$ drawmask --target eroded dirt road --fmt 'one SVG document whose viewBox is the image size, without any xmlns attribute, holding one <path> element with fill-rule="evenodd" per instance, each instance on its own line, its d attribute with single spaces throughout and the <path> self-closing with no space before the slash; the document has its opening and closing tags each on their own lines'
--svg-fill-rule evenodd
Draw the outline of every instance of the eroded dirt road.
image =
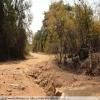
<svg viewBox="0 0 100 100">
<path fill-rule="evenodd" d="M 100 77 L 92 77 L 81 75 L 76 75 L 60 68 L 53 62 L 53 57 L 50 55 L 31 53 L 31 56 L 28 57 L 27 60 L 21 61 L 12 61 L 4 62 L 0 63 L 0 97 L 1 95 L 8 96 L 44 96 L 48 94 L 52 96 L 55 91 L 60 91 L 66 95 L 80 95 L 84 96 L 85 95 L 100 96 Z"/>
<path fill-rule="evenodd" d="M 27 75 L 26 74 L 28 70 L 29 70 L 32 66 L 33 68 L 37 66 L 34 66 L 40 62 L 43 62 L 45 59 L 45 57 L 43 56 L 40 57 L 39 54 L 31 54 L 31 55 L 27 60 L 21 61 L 14 61 L 4 62 L 0 63 L 0 95 L 9 96 L 44 96 L 45 94 L 42 88 L 40 87 L 31 80 L 31 78 L 27 77 Z M 48 56 L 46 59 L 47 60 L 48 60 Z"/>
</svg>

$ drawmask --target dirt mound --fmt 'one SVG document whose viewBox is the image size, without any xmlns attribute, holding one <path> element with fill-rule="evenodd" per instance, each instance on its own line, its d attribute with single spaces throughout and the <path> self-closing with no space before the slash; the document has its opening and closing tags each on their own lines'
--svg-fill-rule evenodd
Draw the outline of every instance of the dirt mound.
<svg viewBox="0 0 100 100">
<path fill-rule="evenodd" d="M 45 92 L 47 96 L 57 96 L 62 94 L 59 90 L 58 92 L 56 88 L 61 87 L 62 87 L 62 83 L 63 83 L 60 79 L 59 81 L 59 77 L 58 74 L 54 73 L 58 70 L 56 68 L 58 67 L 56 66 L 55 65 L 52 61 L 48 61 L 50 62 L 45 62 L 39 63 L 36 65 L 37 67 L 30 70 L 29 69 L 28 76 L 30 76 L 34 81 L 34 82 L 44 89 Z"/>
<path fill-rule="evenodd" d="M 93 95 L 95 90 L 95 94 L 100 94 L 100 89 L 100 85 L 99 81 L 100 83 L 99 77 L 95 79 L 95 77 L 88 76 L 81 74 L 79 75 L 74 73 L 68 72 L 70 71 L 63 69 L 65 68 L 59 68 L 55 62 L 54 59 L 47 59 L 48 57 L 48 55 L 41 55 L 35 54 L 37 59 L 33 59 L 32 61 L 32 65 L 34 60 L 38 61 L 38 63 L 34 63 L 36 64 L 34 66 L 30 66 L 30 69 L 28 68 L 27 76 L 32 79 L 33 83 L 37 84 L 38 85 L 43 89 L 47 96 L 60 96 L 64 94 L 66 94 L 66 96 L 71 95 L 70 92 L 73 93 L 74 96 L 75 92 L 78 96 L 77 90 L 80 91 L 80 95 L 82 95 L 84 92 L 84 95 L 87 94 L 88 88 L 91 95 L 93 92 Z M 82 72 L 82 69 L 83 71 L 82 73 L 87 69 L 84 69 L 84 70 L 80 67 Z M 91 90 L 92 87 L 96 87 L 94 88 Z M 40 59 L 45 59 L 41 61 Z M 83 88 L 84 90 L 84 91 L 82 90 Z M 87 60 L 86 62 L 88 62 Z M 98 79 L 98 83 L 97 81 Z M 98 88 L 96 88 L 97 86 Z"/>
</svg>

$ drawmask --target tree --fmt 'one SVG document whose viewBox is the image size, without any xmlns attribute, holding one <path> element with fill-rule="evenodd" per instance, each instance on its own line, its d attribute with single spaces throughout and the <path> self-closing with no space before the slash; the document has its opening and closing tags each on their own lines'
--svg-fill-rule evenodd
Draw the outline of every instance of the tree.
<svg viewBox="0 0 100 100">
<path fill-rule="evenodd" d="M 76 23 L 78 35 L 78 42 L 80 43 L 79 46 L 79 52 L 80 54 L 79 55 L 81 60 L 86 58 L 87 56 L 88 58 L 88 53 L 91 43 L 90 44 L 91 39 L 90 41 L 90 36 L 93 32 L 93 13 L 91 8 L 82 0 L 81 2 L 80 0 L 80 4 L 76 4 L 75 7 L 75 11 Z"/>
<path fill-rule="evenodd" d="M 38 51 L 44 52 L 45 50 L 45 45 L 47 37 L 47 34 L 44 28 L 42 26 L 41 30 L 40 30 L 34 35 L 33 40 L 33 44 L 32 42 L 33 47 L 33 51 L 39 52 Z"/>
<path fill-rule="evenodd" d="M 0 58 L 1 60 L 5 59 L 14 58 L 14 59 L 19 58 L 23 58 L 25 53 L 25 49 L 27 40 L 27 32 L 26 28 L 29 21 L 28 21 L 27 17 L 26 17 L 30 6 L 31 5 L 24 0 L 1 0 L 0 3 L 1 7 L 0 5 L 0 11 L 2 12 L 0 16 L 0 23 L 1 21 L 0 26 Z M 27 23 L 25 23 L 26 21 Z"/>
<path fill-rule="evenodd" d="M 34 40 L 36 40 L 35 44 L 38 45 L 36 48 L 39 47 L 38 50 L 41 51 L 39 48 L 41 48 L 41 44 L 42 42 L 43 52 L 50 53 L 52 53 L 56 55 L 57 61 L 61 64 L 66 62 L 68 57 L 70 57 L 73 61 L 75 57 L 78 58 L 78 56 L 80 60 L 85 60 L 88 56 L 90 49 L 96 46 L 99 42 L 98 42 L 100 38 L 99 37 L 99 24 L 96 23 L 93 18 L 93 13 L 92 8 L 88 6 L 85 2 L 81 1 L 73 6 L 71 6 L 68 4 L 64 4 L 63 1 L 58 1 L 60 2 L 55 2 L 51 4 L 48 11 L 44 13 L 43 27 L 43 31 L 42 29 L 35 34 Z M 38 40 L 37 38 L 38 36 Z M 44 37 L 44 41 L 43 39 Z"/>
</svg>

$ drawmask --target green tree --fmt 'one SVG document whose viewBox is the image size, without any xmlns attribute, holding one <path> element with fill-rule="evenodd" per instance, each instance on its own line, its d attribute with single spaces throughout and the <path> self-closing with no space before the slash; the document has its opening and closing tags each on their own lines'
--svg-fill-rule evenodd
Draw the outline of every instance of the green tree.
<svg viewBox="0 0 100 100">
<path fill-rule="evenodd" d="M 13 58 L 17 59 L 15 58 L 23 58 L 25 53 L 26 44 L 27 40 L 27 31 L 26 29 L 28 25 L 27 25 L 29 21 L 28 17 L 26 16 L 30 13 L 28 13 L 30 5 L 27 1 L 23 0 L 19 1 L 21 0 L 1 0 L 0 3 L 0 9 L 2 13 L 0 16 L 0 20 L 1 24 L 0 29 L 1 30 L 0 33 L 0 56 L 1 54 L 0 58 L 1 60 L 6 59 Z"/>
</svg>

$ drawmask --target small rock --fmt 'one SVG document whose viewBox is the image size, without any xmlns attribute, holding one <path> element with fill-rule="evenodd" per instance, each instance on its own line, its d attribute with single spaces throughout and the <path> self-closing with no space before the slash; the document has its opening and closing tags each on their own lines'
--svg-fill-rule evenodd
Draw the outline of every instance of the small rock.
<svg viewBox="0 0 100 100">
<path fill-rule="evenodd" d="M 2 82 L 5 83 L 5 81 Z"/>
<path fill-rule="evenodd" d="M 9 96 L 13 95 L 11 94 L 13 93 L 8 93 Z"/>
<path fill-rule="evenodd" d="M 18 70 L 21 68 L 16 68 Z"/>
<path fill-rule="evenodd" d="M 40 68 L 40 69 L 44 67 L 42 66 L 37 67 Z"/>
<path fill-rule="evenodd" d="M 3 96 L 5 94 L 1 93 L 0 96 Z"/>
<path fill-rule="evenodd" d="M 24 90 L 25 90 L 25 87 L 24 86 L 20 86 L 19 89 Z"/>
<path fill-rule="evenodd" d="M 62 96 L 62 92 L 58 91 L 57 91 L 55 95 L 56 96 Z"/>
<path fill-rule="evenodd" d="M 49 96 L 55 96 L 56 92 L 56 87 L 55 89 L 54 83 L 50 83 L 46 88 L 45 91 L 48 97 Z"/>
<path fill-rule="evenodd" d="M 11 89 L 7 89 L 7 92 L 12 92 L 12 90 Z"/>
<path fill-rule="evenodd" d="M 25 86 L 24 86 L 17 84 L 11 84 L 9 85 L 13 87 L 13 89 L 16 89 L 25 90 Z"/>
</svg>

